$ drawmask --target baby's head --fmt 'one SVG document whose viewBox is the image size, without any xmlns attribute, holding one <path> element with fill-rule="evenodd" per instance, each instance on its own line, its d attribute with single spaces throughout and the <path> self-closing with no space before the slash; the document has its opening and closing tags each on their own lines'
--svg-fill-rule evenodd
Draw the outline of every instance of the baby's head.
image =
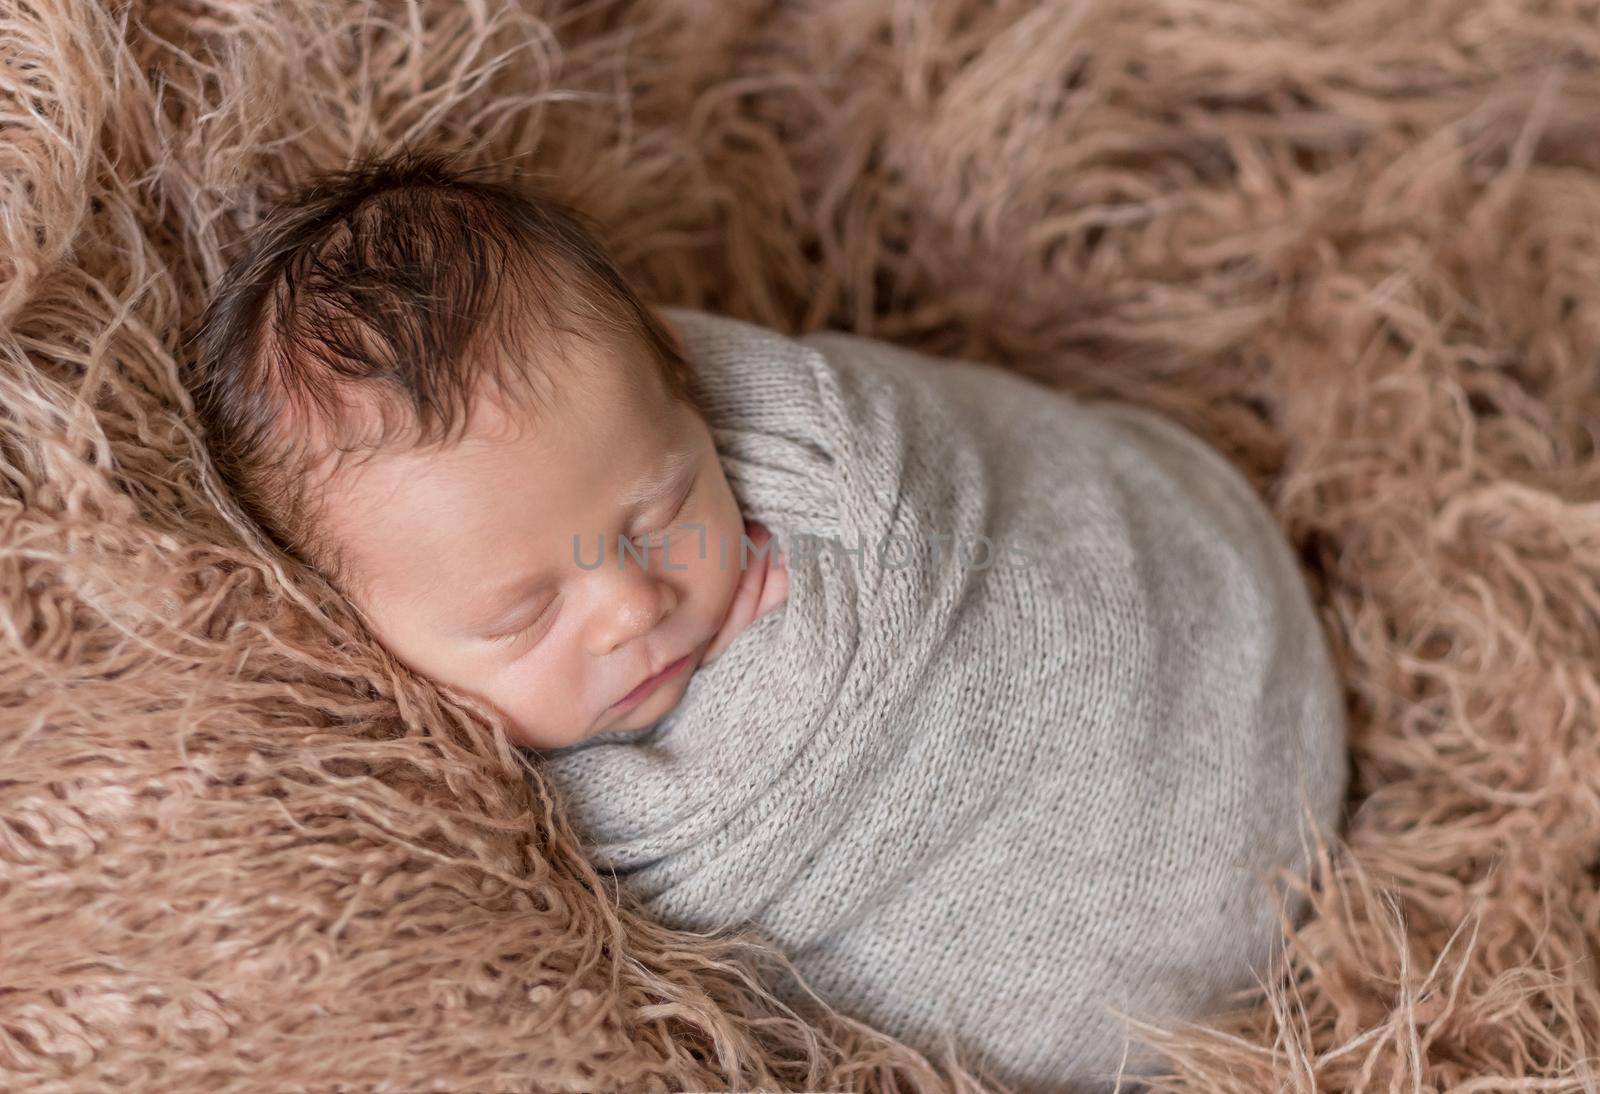
<svg viewBox="0 0 1600 1094">
<path fill-rule="evenodd" d="M 194 397 L 212 456 L 241 505 L 281 546 L 319 570 L 355 604 L 381 642 L 413 670 L 493 704 L 520 745 L 553 749 L 598 733 L 647 726 L 676 704 L 728 613 L 742 573 L 702 544 L 739 543 L 744 521 L 689 387 L 689 367 L 662 318 L 641 302 L 577 216 L 559 203 L 476 177 L 437 156 L 405 154 L 325 176 L 273 210 L 218 286 L 199 328 Z M 617 704 L 645 679 L 685 657 L 688 661 L 641 702 Z"/>
</svg>

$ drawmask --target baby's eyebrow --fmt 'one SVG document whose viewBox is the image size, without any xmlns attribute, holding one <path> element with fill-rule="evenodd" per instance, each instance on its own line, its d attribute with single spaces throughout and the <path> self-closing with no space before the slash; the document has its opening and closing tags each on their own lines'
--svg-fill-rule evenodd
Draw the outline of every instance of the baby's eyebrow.
<svg viewBox="0 0 1600 1094">
<path fill-rule="evenodd" d="M 657 468 L 633 487 L 624 492 L 620 500 L 625 507 L 633 507 L 656 500 L 664 496 L 677 481 L 684 470 L 695 460 L 696 452 L 692 447 L 670 450 L 663 458 Z"/>
</svg>

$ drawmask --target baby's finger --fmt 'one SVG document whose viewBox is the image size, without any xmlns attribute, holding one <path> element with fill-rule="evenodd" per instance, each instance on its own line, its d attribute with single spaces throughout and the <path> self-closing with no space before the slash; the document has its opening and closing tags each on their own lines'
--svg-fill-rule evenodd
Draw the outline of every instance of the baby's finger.
<svg viewBox="0 0 1600 1094">
<path fill-rule="evenodd" d="M 786 601 L 789 585 L 788 570 L 775 555 L 765 577 L 765 581 L 754 617 L 759 618 L 775 608 L 780 606 Z"/>
<path fill-rule="evenodd" d="M 762 573 L 767 569 L 766 562 L 751 551 L 744 559 L 737 588 L 722 625 L 702 659 L 702 664 L 708 664 L 732 643 L 735 637 L 755 618 L 763 587 Z M 759 546 L 759 531 L 750 535 L 751 542 Z"/>
</svg>

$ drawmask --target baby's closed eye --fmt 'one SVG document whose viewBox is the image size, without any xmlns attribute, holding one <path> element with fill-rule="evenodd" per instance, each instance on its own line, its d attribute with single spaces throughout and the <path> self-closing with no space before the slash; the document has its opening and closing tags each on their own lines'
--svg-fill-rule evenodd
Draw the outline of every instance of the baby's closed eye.
<svg viewBox="0 0 1600 1094">
<path fill-rule="evenodd" d="M 518 623 L 505 632 L 487 636 L 487 640 L 494 646 L 505 648 L 515 648 L 541 633 L 555 617 L 560 599 L 560 595 L 556 594 L 531 618 L 525 623 Z"/>
<path fill-rule="evenodd" d="M 675 502 L 671 503 L 665 516 L 657 519 L 652 525 L 653 530 L 635 535 L 633 539 L 637 547 L 641 549 L 653 546 L 659 547 L 662 543 L 674 539 L 673 534 L 686 527 L 676 523 L 685 515 L 699 479 L 696 474 L 679 494 Z"/>
</svg>

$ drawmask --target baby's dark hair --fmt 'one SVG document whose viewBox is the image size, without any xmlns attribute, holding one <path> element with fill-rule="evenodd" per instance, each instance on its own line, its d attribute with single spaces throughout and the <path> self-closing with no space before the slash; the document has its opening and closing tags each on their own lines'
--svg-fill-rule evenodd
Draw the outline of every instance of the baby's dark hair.
<svg viewBox="0 0 1600 1094">
<path fill-rule="evenodd" d="M 634 293 L 581 214 L 552 197 L 484 177 L 444 154 L 406 151 L 321 174 L 275 205 L 252 233 L 246 250 L 223 274 L 193 336 L 196 347 L 189 387 L 212 459 L 240 505 L 277 543 L 346 588 L 354 576 L 328 537 L 316 535 L 315 468 L 330 475 L 350 453 L 447 444 L 465 430 L 472 402 L 485 383 L 538 409 L 549 405 L 575 341 L 599 347 L 638 386 L 653 368 L 671 396 L 693 408 L 688 367 L 672 335 Z M 582 382 L 569 368 L 564 379 Z"/>
</svg>

